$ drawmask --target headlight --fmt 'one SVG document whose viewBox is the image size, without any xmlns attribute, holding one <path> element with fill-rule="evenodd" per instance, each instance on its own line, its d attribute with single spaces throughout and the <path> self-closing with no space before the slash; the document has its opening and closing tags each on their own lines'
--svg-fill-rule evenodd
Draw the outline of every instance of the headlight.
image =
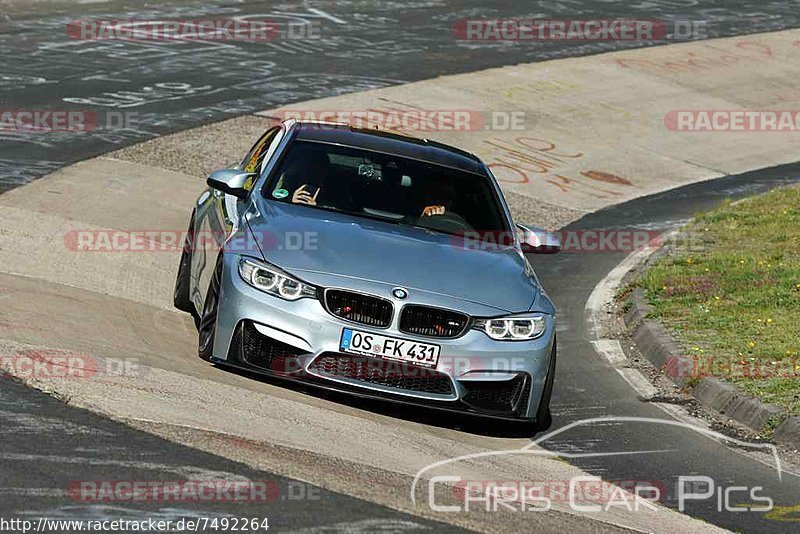
<svg viewBox="0 0 800 534">
<path fill-rule="evenodd" d="M 317 293 L 316 287 L 304 283 L 281 271 L 275 267 L 250 258 L 241 258 L 239 264 L 239 273 L 243 280 L 252 286 L 265 292 L 284 299 L 293 301 L 305 297 L 316 297 Z"/>
<path fill-rule="evenodd" d="M 546 315 L 542 314 L 529 314 L 531 315 L 512 316 L 508 317 L 481 319 L 476 321 L 475 327 L 482 330 L 491 338 L 497 340 L 529 340 L 534 339 L 542 335 L 546 328 Z"/>
</svg>

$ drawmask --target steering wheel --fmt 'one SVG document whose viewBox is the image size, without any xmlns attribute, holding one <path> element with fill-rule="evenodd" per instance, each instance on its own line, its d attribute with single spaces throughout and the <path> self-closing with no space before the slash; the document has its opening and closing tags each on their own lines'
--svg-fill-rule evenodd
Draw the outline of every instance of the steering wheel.
<svg viewBox="0 0 800 534">
<path fill-rule="evenodd" d="M 432 229 L 446 231 L 452 233 L 457 233 L 458 231 L 469 232 L 473 231 L 473 229 L 462 216 L 452 212 L 446 212 L 442 214 L 421 217 L 418 224 Z"/>
</svg>

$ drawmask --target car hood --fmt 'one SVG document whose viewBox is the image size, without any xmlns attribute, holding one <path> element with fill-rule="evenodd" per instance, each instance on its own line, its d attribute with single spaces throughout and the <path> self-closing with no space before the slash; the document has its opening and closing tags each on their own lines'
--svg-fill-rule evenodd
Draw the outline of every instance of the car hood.
<svg viewBox="0 0 800 534">
<path fill-rule="evenodd" d="M 527 311 L 536 298 L 540 289 L 523 256 L 516 249 L 475 250 L 464 246 L 456 237 L 423 229 L 304 206 L 262 200 L 246 218 L 253 236 L 259 244 L 265 260 L 314 284 L 312 273 L 325 273 L 429 292 L 484 305 L 510 313 Z M 352 288 L 359 288 L 355 280 Z"/>
</svg>

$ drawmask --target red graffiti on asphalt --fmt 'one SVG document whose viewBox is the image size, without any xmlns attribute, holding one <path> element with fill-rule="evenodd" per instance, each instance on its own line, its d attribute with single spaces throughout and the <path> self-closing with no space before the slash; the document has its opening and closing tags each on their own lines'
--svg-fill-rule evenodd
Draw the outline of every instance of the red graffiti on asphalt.
<svg viewBox="0 0 800 534">
<path fill-rule="evenodd" d="M 491 138 L 482 142 L 502 152 L 487 165 L 495 175 L 499 182 L 511 184 L 527 184 L 538 175 L 546 182 L 558 188 L 561 192 L 580 191 L 607 198 L 621 195 L 607 186 L 633 186 L 632 181 L 605 171 L 590 170 L 579 172 L 577 176 L 567 176 L 559 169 L 566 164 L 584 158 L 584 153 L 560 148 L 553 142 L 543 139 L 522 136 L 515 139 L 513 143 Z"/>
</svg>

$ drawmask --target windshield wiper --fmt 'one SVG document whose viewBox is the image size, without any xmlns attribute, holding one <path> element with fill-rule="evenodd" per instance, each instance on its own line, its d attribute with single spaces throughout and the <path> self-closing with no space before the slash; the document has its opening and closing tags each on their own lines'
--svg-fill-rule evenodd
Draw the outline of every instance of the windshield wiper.
<svg viewBox="0 0 800 534">
<path fill-rule="evenodd" d="M 399 222 L 403 220 L 405 217 L 404 215 L 377 209 L 367 208 L 365 207 L 361 209 L 368 215 L 373 216 L 387 219 L 387 220 Z"/>
<path fill-rule="evenodd" d="M 406 224 L 412 227 L 426 230 L 437 233 L 454 236 L 458 236 L 458 233 L 450 232 L 444 230 L 433 228 L 427 226 L 416 224 Z"/>
<path fill-rule="evenodd" d="M 367 208 L 362 208 L 361 212 L 350 211 L 330 206 L 314 205 L 313 207 L 322 210 L 345 214 L 360 217 L 397 224 L 402 223 L 402 218 L 398 219 L 393 217 L 388 217 L 363 211 Z"/>
</svg>

